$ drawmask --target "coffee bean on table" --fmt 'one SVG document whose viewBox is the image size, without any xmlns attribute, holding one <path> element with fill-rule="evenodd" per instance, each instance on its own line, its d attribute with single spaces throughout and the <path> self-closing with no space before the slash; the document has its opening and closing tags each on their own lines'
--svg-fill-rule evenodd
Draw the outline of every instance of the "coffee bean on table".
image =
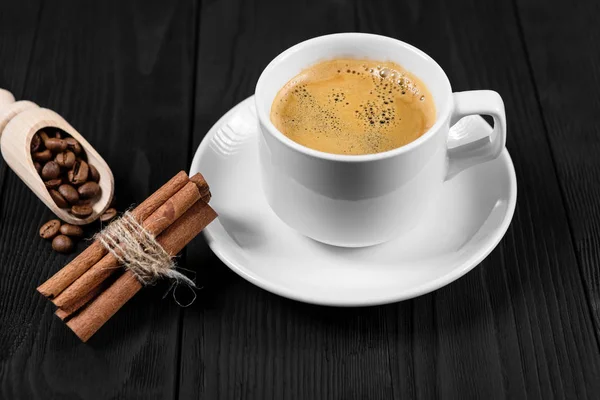
<svg viewBox="0 0 600 400">
<path fill-rule="evenodd" d="M 62 184 L 58 189 L 59 192 L 63 197 L 69 204 L 74 205 L 78 203 L 80 197 L 78 191 L 72 186 L 68 184 Z"/>
<path fill-rule="evenodd" d="M 71 207 L 71 213 L 75 216 L 80 218 L 84 218 L 92 214 L 93 210 L 93 208 L 89 205 L 75 205 Z"/>
<path fill-rule="evenodd" d="M 61 223 L 58 219 L 54 219 L 47 222 L 40 228 L 39 233 L 40 237 L 44 239 L 51 239 L 57 235 L 61 227 Z"/>
<path fill-rule="evenodd" d="M 58 178 L 57 179 L 53 179 L 45 182 L 44 183 L 47 189 L 57 189 L 62 183 L 62 179 Z"/>
<path fill-rule="evenodd" d="M 72 251 L 74 246 L 73 241 L 67 236 L 62 234 L 57 236 L 52 240 L 52 248 L 56 251 L 62 253 L 68 253 Z"/>
<path fill-rule="evenodd" d="M 40 149 L 42 142 L 39 135 L 36 132 L 31 139 L 30 147 L 30 151 L 32 152 L 36 152 Z"/>
<path fill-rule="evenodd" d="M 67 236 L 72 237 L 79 237 L 83 236 L 83 229 L 79 226 L 74 225 L 70 224 L 63 224 L 60 228 L 60 233 Z"/>
<path fill-rule="evenodd" d="M 93 182 L 86 182 L 78 188 L 78 192 L 80 197 L 84 199 L 90 199 L 95 197 L 100 194 L 101 190 L 100 186 L 97 183 Z"/>
<path fill-rule="evenodd" d="M 88 178 L 89 170 L 88 165 L 85 161 L 81 160 L 76 160 L 72 168 L 68 173 L 68 178 L 69 182 L 75 185 L 80 185 L 86 182 Z"/>
<path fill-rule="evenodd" d="M 66 200 L 57 190 L 51 189 L 49 192 L 51 197 L 56 204 L 59 208 L 68 208 L 69 206 L 68 202 Z"/>
<path fill-rule="evenodd" d="M 35 161 L 42 162 L 46 162 L 52 159 L 53 156 L 51 151 L 47 149 L 45 149 L 45 150 L 33 153 L 31 158 Z"/>
<path fill-rule="evenodd" d="M 81 146 L 77 140 L 71 137 L 65 139 L 68 149 L 74 153 L 75 155 L 79 155 L 82 151 L 82 147 Z"/>
<path fill-rule="evenodd" d="M 58 129 L 55 133 L 55 138 L 60 139 L 64 138 L 63 137 L 62 134 Z"/>
<path fill-rule="evenodd" d="M 57 154 L 55 160 L 60 167 L 67 168 L 72 168 L 76 160 L 76 158 L 75 154 L 71 151 L 68 150 L 61 153 Z"/>
<path fill-rule="evenodd" d="M 66 150 L 68 145 L 66 141 L 61 139 L 53 138 L 48 138 L 44 143 L 47 149 L 48 149 L 55 153 L 61 152 Z"/>
<path fill-rule="evenodd" d="M 38 162 L 36 162 L 38 161 L 34 162 L 34 166 L 38 174 L 41 175 L 42 167 L 42 165 Z"/>
<path fill-rule="evenodd" d="M 115 218 L 117 214 L 117 212 L 115 208 L 108 208 L 100 217 L 100 221 L 104 223 L 107 222 L 108 222 Z"/>
<path fill-rule="evenodd" d="M 89 180 L 90 180 L 94 182 L 99 182 L 100 178 L 99 172 L 98 171 L 93 165 L 89 164 L 88 163 L 89 171 Z"/>
<path fill-rule="evenodd" d="M 54 161 L 49 161 L 43 166 L 42 171 L 42 178 L 46 180 L 49 180 L 58 178 L 60 174 L 60 168 L 58 164 Z"/>
</svg>

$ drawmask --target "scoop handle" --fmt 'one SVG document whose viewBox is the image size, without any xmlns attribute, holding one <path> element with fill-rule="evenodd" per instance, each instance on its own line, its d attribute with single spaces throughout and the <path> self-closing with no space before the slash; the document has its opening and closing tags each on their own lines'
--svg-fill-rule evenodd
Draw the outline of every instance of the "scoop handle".
<svg viewBox="0 0 600 400">
<path fill-rule="evenodd" d="M 0 89 L 0 114 L 4 108 L 9 105 L 15 102 L 15 98 L 12 93 L 4 89 Z"/>
</svg>

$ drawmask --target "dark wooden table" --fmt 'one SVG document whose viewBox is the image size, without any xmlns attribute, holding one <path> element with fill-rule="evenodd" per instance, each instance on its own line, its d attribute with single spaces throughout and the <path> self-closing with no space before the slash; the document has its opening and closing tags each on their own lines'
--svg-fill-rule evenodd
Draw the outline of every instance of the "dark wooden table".
<svg viewBox="0 0 600 400">
<path fill-rule="evenodd" d="M 211 253 L 202 239 L 194 240 L 180 260 L 183 267 L 196 269 L 204 288 L 191 308 L 180 308 L 169 298 L 161 301 L 164 285 L 139 292 L 88 344 L 83 344 L 55 317 L 50 304 L 34 290 L 71 258 L 55 254 L 37 235 L 38 227 L 52 215 L 14 174 L 0 161 L 0 399 L 131 398 L 135 399 L 206 398 L 300 399 L 435 398 L 600 398 L 600 50 L 600 9 L 596 1 L 564 2 L 541 0 L 488 1 L 464 0 L 399 1 L 337 0 L 291 1 L 62 1 L 4 1 L 0 7 L 0 86 L 11 90 L 18 99 L 28 99 L 59 112 L 86 136 L 113 168 L 119 208 L 141 200 L 180 169 L 188 169 L 195 149 L 209 128 L 226 110 L 253 93 L 258 74 L 277 53 L 302 40 L 331 32 L 359 31 L 380 33 L 412 43 L 434 57 L 446 69 L 455 90 L 495 88 L 504 97 L 508 122 L 508 147 L 517 171 L 519 198 L 512 225 L 502 242 L 481 265 L 452 285 L 413 300 L 374 308 L 339 309 L 300 304 L 263 291 L 235 275 Z"/>
</svg>

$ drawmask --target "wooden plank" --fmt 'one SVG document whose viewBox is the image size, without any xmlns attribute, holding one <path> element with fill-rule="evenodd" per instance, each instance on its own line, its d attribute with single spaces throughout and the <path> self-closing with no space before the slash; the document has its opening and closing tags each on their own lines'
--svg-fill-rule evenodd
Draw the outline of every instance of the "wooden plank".
<svg viewBox="0 0 600 400">
<path fill-rule="evenodd" d="M 455 90 L 491 88 L 499 91 L 505 100 L 509 124 L 508 147 L 516 167 L 519 183 L 519 201 L 511 229 L 499 247 L 477 269 L 455 283 L 432 294 L 398 304 L 368 309 L 339 310 L 297 304 L 259 290 L 228 271 L 199 240 L 188 251 L 189 265 L 199 264 L 206 288 L 198 302 L 184 313 L 180 397 L 312 398 L 419 397 L 507 398 L 591 397 L 599 391 L 600 353 L 593 329 L 557 180 L 553 173 L 553 163 L 512 4 L 504 2 L 486 5 L 466 0 L 447 4 L 442 1 L 401 1 L 340 3 L 312 2 L 290 11 L 287 5 L 230 1 L 203 5 L 201 15 L 194 146 L 223 112 L 253 92 L 254 84 L 263 67 L 279 52 L 302 39 L 334 31 L 360 30 L 385 34 L 411 43 L 431 54 L 447 71 Z"/>
<path fill-rule="evenodd" d="M 442 1 L 420 2 L 387 2 L 376 9 L 368 8 L 366 1 L 360 13 L 361 28 L 396 37 L 414 44 L 432 55 L 447 72 L 456 91 L 488 88 L 497 90 L 504 98 L 508 120 L 508 147 L 516 167 L 519 187 L 519 198 L 512 226 L 503 242 L 479 267 L 457 282 L 429 296 L 412 301 L 411 314 L 407 304 L 399 304 L 395 328 L 389 332 L 391 343 L 397 343 L 400 352 L 392 356 L 397 362 L 393 365 L 394 387 L 401 395 L 459 395 L 466 398 L 503 398 L 542 397 L 591 398 L 599 389 L 600 359 L 574 250 L 571 244 L 566 217 L 553 167 L 552 155 L 547 142 L 513 8 L 510 2 L 484 3 L 466 0 L 447 3 Z M 405 374 L 413 369 L 414 383 L 406 382 Z"/>
<path fill-rule="evenodd" d="M 186 159 L 192 95 L 190 84 L 192 76 L 195 4 L 187 1 L 150 4 L 145 3 L 50 1 L 43 4 L 24 92 L 4 76 L 12 76 L 17 67 L 26 68 L 27 62 L 16 60 L 16 66 L 2 71 L 2 84 L 17 92 L 18 97 L 29 99 L 55 110 L 76 127 L 103 156 L 111 167 L 115 176 L 118 205 L 122 209 L 144 198 L 178 171 L 187 167 Z M 161 286 L 142 291 L 121 310 L 86 344 L 82 344 L 53 314 L 53 307 L 35 291 L 36 287 L 63 266 L 70 257 L 55 254 L 37 235 L 38 227 L 51 215 L 11 171 L 1 192 L 0 227 L 0 350 L 0 398 L 171 398 L 176 394 L 179 327 L 179 308 L 172 301 L 160 299 L 167 287 Z M 0 48 L 10 49 L 5 43 L 14 39 L 13 35 L 1 35 Z M 3 61 L 20 55 L 16 49 L 2 55 Z M 20 24 L 6 21 L 3 6 L 1 28 Z M 15 6 L 14 18 L 20 12 L 33 19 L 25 9 Z"/>
<path fill-rule="evenodd" d="M 0 63 L 0 88 L 10 89 L 17 98 L 22 94 L 29 69 L 28 65 L 34 46 L 41 6 L 41 1 L 35 0 L 29 0 L 22 2 L 3 5 L 0 15 L 0 54 L 5 55 Z M 0 162 L 0 193 L 8 175 L 8 168 L 5 162 Z"/>
<path fill-rule="evenodd" d="M 525 44 L 548 136 L 558 176 L 583 279 L 592 308 L 597 334 L 600 338 L 600 213 L 600 160 L 598 156 L 600 149 L 600 115 L 598 111 L 600 77 L 598 73 L 600 62 L 597 39 L 600 34 L 600 27 L 597 22 L 599 11 L 597 2 L 579 2 L 572 7 L 548 7 L 546 2 L 531 0 L 517 0 L 519 18 L 523 29 Z"/>
<path fill-rule="evenodd" d="M 180 398 L 245 398 L 268 399 L 365 398 L 388 398 L 392 396 L 387 357 L 387 348 L 382 308 L 347 311 L 299 304 L 267 293 L 249 284 L 229 271 L 206 247 L 204 241 L 198 240 L 188 247 L 187 258 L 188 268 L 197 268 L 205 288 L 194 305 L 185 310 L 183 324 Z M 198 67 L 194 133 L 194 149 L 213 123 L 228 109 L 253 93 L 256 81 L 266 64 L 279 53 L 297 42 L 316 36 L 334 32 L 354 30 L 356 18 L 354 3 L 312 1 L 292 10 L 287 2 L 250 2 L 229 0 L 203 3 L 200 16 Z"/>
</svg>

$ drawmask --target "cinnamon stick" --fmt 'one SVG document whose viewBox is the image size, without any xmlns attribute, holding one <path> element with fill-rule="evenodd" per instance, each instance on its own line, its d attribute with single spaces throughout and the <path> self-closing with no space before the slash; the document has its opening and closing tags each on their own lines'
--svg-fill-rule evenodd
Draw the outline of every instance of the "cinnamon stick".
<svg viewBox="0 0 600 400">
<path fill-rule="evenodd" d="M 88 303 L 109 286 L 111 280 L 107 279 L 101 284 L 97 286 L 93 289 L 86 295 L 80 298 L 78 302 L 74 304 L 69 308 L 59 308 L 55 311 L 55 315 L 59 317 L 63 321 L 79 310 L 81 308 Z"/>
<path fill-rule="evenodd" d="M 131 272 L 127 271 L 118 278 L 110 287 L 101 293 L 76 315 L 67 322 L 67 325 L 84 343 L 130 299 L 141 289 L 142 285 Z M 206 203 L 198 201 L 156 239 L 172 257 L 178 253 L 212 221 L 217 217 L 216 212 Z"/>
<path fill-rule="evenodd" d="M 195 175 L 190 178 L 190 181 L 194 182 L 197 186 L 200 193 L 201 199 L 202 200 L 207 203 L 210 201 L 211 195 L 209 186 L 207 182 L 201 173 L 196 173 Z"/>
<path fill-rule="evenodd" d="M 112 274 L 119 269 L 119 262 L 115 256 L 109 253 L 84 273 L 62 292 L 52 300 L 57 307 L 67 309 L 71 308 L 102 282 Z M 195 203 L 201 198 L 196 184 L 192 182 L 189 182 L 169 199 L 145 220 L 142 225 L 145 229 L 153 235 L 158 235 L 174 222 L 190 208 Z"/>
<path fill-rule="evenodd" d="M 200 200 L 206 203 L 210 203 L 209 202 L 211 198 L 211 193 L 210 191 L 207 193 L 203 196 L 202 196 Z"/>
<path fill-rule="evenodd" d="M 100 242 L 96 241 L 86 249 L 62 269 L 36 289 L 46 297 L 53 298 L 57 296 L 90 268 L 103 258 L 108 252 Z M 153 213 L 184 186 L 188 181 L 187 172 L 181 171 L 172 178 L 132 211 L 137 220 L 142 222 Z"/>
</svg>

